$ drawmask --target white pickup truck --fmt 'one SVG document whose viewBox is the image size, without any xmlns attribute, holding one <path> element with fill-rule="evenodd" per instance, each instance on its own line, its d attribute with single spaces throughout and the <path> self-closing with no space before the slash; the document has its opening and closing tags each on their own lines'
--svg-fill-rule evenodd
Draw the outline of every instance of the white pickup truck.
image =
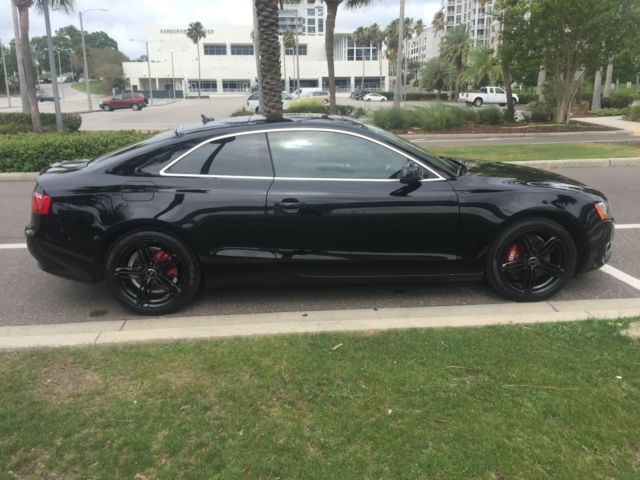
<svg viewBox="0 0 640 480">
<path fill-rule="evenodd" d="M 479 92 L 463 92 L 459 94 L 458 101 L 479 107 L 484 104 L 497 104 L 504 107 L 507 103 L 506 92 L 503 88 L 493 86 L 481 87 Z M 519 102 L 519 97 L 515 94 L 513 94 L 513 98 L 516 104 Z"/>
</svg>

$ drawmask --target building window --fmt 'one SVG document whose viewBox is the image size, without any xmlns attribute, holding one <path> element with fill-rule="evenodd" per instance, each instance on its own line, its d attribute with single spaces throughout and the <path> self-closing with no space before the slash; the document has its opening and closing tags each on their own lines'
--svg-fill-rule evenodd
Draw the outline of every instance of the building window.
<svg viewBox="0 0 640 480">
<path fill-rule="evenodd" d="M 310 8 L 308 9 L 307 10 L 307 16 L 311 17 L 315 16 L 315 10 L 314 8 Z"/>
<path fill-rule="evenodd" d="M 324 11 L 323 7 L 317 7 L 317 15 L 318 17 L 322 17 L 324 12 Z"/>
<path fill-rule="evenodd" d="M 307 56 L 307 45 L 305 44 L 299 44 L 298 47 L 299 55 Z M 295 55 L 295 47 L 291 47 L 293 48 L 286 48 L 285 51 L 285 55 L 290 56 Z"/>
<path fill-rule="evenodd" d="M 250 92 L 250 80 L 223 80 L 223 92 Z"/>
<path fill-rule="evenodd" d="M 351 37 L 348 37 L 347 42 L 347 61 L 362 61 L 364 56 L 364 60 L 378 60 L 378 52 L 376 47 L 369 42 L 369 44 L 365 46 L 358 46 L 356 47 Z"/>
<path fill-rule="evenodd" d="M 254 55 L 254 48 L 252 44 L 231 44 L 231 55 Z"/>
<path fill-rule="evenodd" d="M 200 92 L 206 92 L 213 93 L 217 92 L 217 80 L 200 80 Z M 189 90 L 193 92 L 198 92 L 198 80 L 196 79 L 194 80 L 188 80 Z"/>
<path fill-rule="evenodd" d="M 204 55 L 226 55 L 227 53 L 226 44 L 205 44 L 203 45 L 204 49 Z"/>
<path fill-rule="evenodd" d="M 323 31 L 324 23 L 322 19 L 318 19 L 317 29 L 318 33 L 323 33 Z"/>
</svg>

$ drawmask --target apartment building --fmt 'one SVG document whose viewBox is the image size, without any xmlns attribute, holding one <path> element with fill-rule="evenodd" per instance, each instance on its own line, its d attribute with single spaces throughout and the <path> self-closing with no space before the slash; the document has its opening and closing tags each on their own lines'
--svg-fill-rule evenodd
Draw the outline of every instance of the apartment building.
<svg viewBox="0 0 640 480">
<path fill-rule="evenodd" d="M 481 0 L 442 0 L 442 6 L 446 14 L 446 29 L 448 29 L 462 24 L 468 27 L 473 47 L 480 45 L 487 45 L 495 50 L 499 40 L 499 32 L 500 26 L 499 22 L 495 21 L 491 13 L 493 8 L 494 0 L 489 0 L 483 3 Z"/>
</svg>

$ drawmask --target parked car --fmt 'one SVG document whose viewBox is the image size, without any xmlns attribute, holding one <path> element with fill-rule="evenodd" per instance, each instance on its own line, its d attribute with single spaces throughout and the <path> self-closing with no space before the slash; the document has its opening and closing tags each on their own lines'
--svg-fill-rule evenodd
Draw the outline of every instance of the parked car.
<svg viewBox="0 0 640 480">
<path fill-rule="evenodd" d="M 459 102 L 464 102 L 468 105 L 472 105 L 479 107 L 484 104 L 497 104 L 504 107 L 507 103 L 506 91 L 503 88 L 490 86 L 488 87 L 483 87 L 477 92 L 460 92 L 458 99 Z M 519 98 L 517 94 L 512 94 L 515 103 L 519 103 Z"/>
<path fill-rule="evenodd" d="M 163 133 L 95 159 L 58 162 L 39 173 L 33 193 L 31 223 L 25 230 L 28 248 L 43 270 L 64 277 L 93 283 L 105 280 L 116 300 L 138 314 L 165 314 L 189 304 L 206 275 L 212 285 L 279 280 L 328 282 L 484 279 L 500 294 L 515 301 L 545 300 L 560 291 L 576 274 L 602 267 L 610 258 L 614 226 L 605 196 L 601 192 L 559 174 L 511 164 L 471 161 L 436 156 L 384 130 L 343 117 L 300 115 L 277 121 L 246 117 L 198 124 Z"/>
<path fill-rule="evenodd" d="M 351 92 L 350 97 L 350 98 L 358 100 L 362 100 L 364 96 L 365 96 L 370 93 L 368 90 L 364 89 L 355 89 L 357 90 Z"/>
<path fill-rule="evenodd" d="M 366 94 L 363 98 L 364 101 L 371 102 L 369 101 L 378 102 L 386 102 L 387 100 L 388 99 L 384 96 L 380 94 L 376 93 L 368 93 L 370 94 Z"/>
<path fill-rule="evenodd" d="M 259 93 L 255 92 L 248 97 L 246 103 L 246 109 L 252 112 L 259 113 Z M 282 96 L 283 106 L 284 109 L 288 108 L 289 102 L 294 99 L 290 94 L 286 92 L 282 92 Z"/>
<path fill-rule="evenodd" d="M 100 108 L 105 111 L 111 111 L 115 109 L 128 108 L 138 111 L 140 110 L 148 104 L 146 97 L 141 93 L 135 92 L 130 93 L 122 93 L 115 96 L 110 99 L 103 100 L 99 105 Z"/>
<path fill-rule="evenodd" d="M 325 101 L 325 103 L 329 103 L 329 92 L 324 90 L 320 90 L 315 88 L 302 88 L 295 91 L 294 94 L 294 98 L 298 99 L 299 98 L 316 98 L 321 99 Z"/>
<path fill-rule="evenodd" d="M 49 101 L 53 102 L 54 101 L 54 97 L 50 94 L 40 94 L 36 97 L 38 102 L 42 102 Z"/>
</svg>

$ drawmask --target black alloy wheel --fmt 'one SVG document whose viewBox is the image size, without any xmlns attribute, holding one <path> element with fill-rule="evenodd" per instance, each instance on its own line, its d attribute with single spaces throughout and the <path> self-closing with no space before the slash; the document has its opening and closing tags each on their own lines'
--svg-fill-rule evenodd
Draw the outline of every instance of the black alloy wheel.
<svg viewBox="0 0 640 480">
<path fill-rule="evenodd" d="M 123 237 L 114 244 L 107 255 L 105 277 L 114 298 L 125 307 L 139 314 L 150 315 L 159 315 L 172 312 L 185 306 L 193 297 L 197 291 L 200 281 L 200 268 L 194 254 L 181 241 L 165 233 L 150 231 L 138 231 Z"/>
<path fill-rule="evenodd" d="M 560 224 L 544 218 L 532 218 L 515 223 L 502 232 L 488 255 L 486 277 L 490 285 L 499 293 L 510 299 L 517 301 L 536 301 L 546 299 L 557 293 L 574 275 L 577 257 L 575 244 L 570 234 Z"/>
</svg>

